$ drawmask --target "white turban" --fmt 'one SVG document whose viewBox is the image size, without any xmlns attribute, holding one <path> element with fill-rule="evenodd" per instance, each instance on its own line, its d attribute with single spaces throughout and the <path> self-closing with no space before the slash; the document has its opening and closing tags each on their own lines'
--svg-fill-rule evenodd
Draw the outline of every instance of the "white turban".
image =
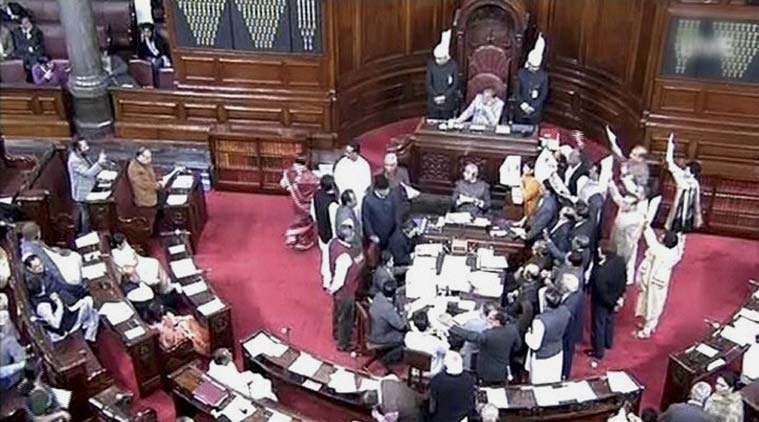
<svg viewBox="0 0 759 422">
<path fill-rule="evenodd" d="M 449 351 L 445 353 L 444 361 L 444 365 L 446 369 L 446 373 L 453 375 L 460 375 L 463 371 L 463 360 L 460 354 L 454 351 Z"/>
<path fill-rule="evenodd" d="M 542 35 L 542 33 L 540 33 L 534 47 L 529 54 L 527 61 L 526 66 L 529 66 L 538 68 L 541 66 L 543 58 L 545 47 L 545 40 Z"/>
<path fill-rule="evenodd" d="M 450 57 L 449 52 L 450 48 L 451 30 L 447 30 L 442 32 L 440 41 L 438 45 L 434 48 L 433 53 L 434 57 L 438 59 L 446 59 Z"/>
</svg>

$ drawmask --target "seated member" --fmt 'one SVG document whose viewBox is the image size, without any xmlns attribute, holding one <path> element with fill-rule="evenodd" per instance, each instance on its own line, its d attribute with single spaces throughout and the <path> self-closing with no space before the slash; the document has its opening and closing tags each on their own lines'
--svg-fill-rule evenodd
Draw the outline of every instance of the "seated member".
<svg viewBox="0 0 759 422">
<path fill-rule="evenodd" d="M 0 293 L 0 393 L 7 391 L 16 385 L 21 379 L 27 359 L 26 349 L 21 345 L 18 332 L 13 324 L 8 311 L 8 298 L 4 293 Z"/>
<path fill-rule="evenodd" d="M 476 344 L 479 349 L 477 361 L 477 373 L 482 382 L 489 385 L 503 385 L 509 380 L 509 368 L 511 361 L 511 355 L 521 348 L 521 340 L 516 325 L 510 321 L 505 313 L 499 310 L 492 310 L 487 317 L 488 327 L 484 332 L 469 331 L 455 325 L 451 326 L 451 333 L 458 335 Z"/>
<path fill-rule="evenodd" d="M 442 33 L 440 43 L 434 48 L 433 52 L 434 60 L 429 60 L 427 64 L 426 82 L 427 96 L 427 117 L 434 119 L 449 119 L 454 117 L 454 114 L 459 106 L 459 73 L 458 66 L 455 61 L 451 60 L 449 53 L 449 49 L 451 30 Z"/>
<path fill-rule="evenodd" d="M 44 36 L 41 30 L 32 22 L 32 17 L 23 14 L 20 18 L 20 25 L 16 28 L 12 30 L 12 35 L 15 48 L 15 57 L 23 61 L 24 68 L 29 71 L 40 56 L 46 55 Z"/>
<path fill-rule="evenodd" d="M 53 272 L 47 270 L 42 261 L 37 255 L 31 254 L 23 254 L 24 272 L 24 278 L 37 277 L 47 290 L 58 293 L 66 304 L 70 306 L 89 295 L 86 287 L 81 284 L 72 285 L 59 278 L 57 278 Z"/>
<path fill-rule="evenodd" d="M 397 205 L 390 197 L 390 185 L 388 179 L 383 175 L 376 175 L 374 182 L 374 186 L 364 198 L 361 213 L 365 238 L 371 242 L 378 245 L 382 251 L 387 249 L 390 238 L 395 231 L 399 228 Z"/>
<path fill-rule="evenodd" d="M 111 254 L 113 262 L 119 271 L 123 273 L 136 273 L 139 280 L 151 287 L 156 287 L 159 294 L 167 294 L 179 287 L 173 284 L 169 276 L 157 258 L 140 256 L 131 246 L 124 235 L 120 233 L 115 233 L 112 238 L 112 245 Z"/>
<path fill-rule="evenodd" d="M 382 286 L 382 290 L 375 295 L 369 310 L 371 321 L 371 331 L 369 335 L 369 342 L 386 347 L 390 350 L 384 354 L 383 361 L 386 363 L 395 363 L 401 360 L 405 333 L 408 329 L 408 323 L 395 307 L 394 300 L 396 289 L 396 284 L 394 280 L 389 280 Z"/>
<path fill-rule="evenodd" d="M 684 403 L 675 403 L 670 405 L 665 412 L 659 415 L 658 422 L 713 422 L 714 418 L 703 409 L 705 402 L 712 392 L 712 388 L 710 384 L 704 381 L 699 381 L 691 387 L 688 401 Z"/>
<path fill-rule="evenodd" d="M 369 292 L 371 296 L 378 292 L 382 291 L 385 282 L 390 281 L 395 282 L 394 265 L 393 255 L 388 251 L 383 251 L 380 256 L 379 265 L 376 267 L 372 276 L 372 285 Z"/>
<path fill-rule="evenodd" d="M 247 371 L 240 372 L 237 368 L 233 358 L 229 350 L 224 348 L 215 350 L 207 372 L 210 377 L 234 390 L 243 396 L 257 400 L 267 399 L 277 401 L 277 398 L 273 392 L 271 381 L 258 374 Z"/>
<path fill-rule="evenodd" d="M 140 25 L 140 39 L 137 50 L 137 54 L 140 59 L 145 60 L 151 63 L 153 71 L 153 76 L 154 84 L 157 84 L 159 72 L 161 68 L 171 68 L 172 64 L 170 58 L 170 51 L 166 42 L 160 35 L 154 33 L 154 25 L 150 23 L 144 23 Z"/>
<path fill-rule="evenodd" d="M 140 147 L 137 152 L 134 159 L 131 160 L 128 166 L 127 174 L 132 187 L 134 204 L 139 207 L 155 207 L 158 203 L 158 194 L 164 186 L 163 182 L 158 180 L 152 165 L 152 153 L 147 147 Z"/>
<path fill-rule="evenodd" d="M 405 348 L 429 354 L 431 358 L 429 374 L 434 375 L 440 372 L 443 368 L 443 362 L 445 355 L 450 348 L 449 342 L 433 334 L 431 328 L 428 316 L 426 311 L 421 310 L 416 312 L 412 315 L 409 327 L 409 331 L 405 333 L 404 342 Z"/>
<path fill-rule="evenodd" d="M 66 70 L 59 67 L 46 56 L 39 56 L 36 63 L 33 66 L 31 70 L 33 83 L 38 86 L 59 86 L 65 84 L 67 77 Z"/>
<path fill-rule="evenodd" d="M 364 261 L 362 252 L 352 247 L 355 233 L 351 220 L 345 220 L 338 229 L 337 236 L 331 240 L 329 246 L 329 258 L 331 282 L 327 289 L 333 297 L 333 337 L 338 343 L 338 351 L 352 351 L 351 340 L 355 311 L 355 295 L 361 283 L 362 272 Z"/>
<path fill-rule="evenodd" d="M 70 334 L 80 330 L 84 331 L 84 339 L 90 342 L 95 341 L 99 324 L 99 317 L 97 311 L 94 307 L 91 295 L 87 296 L 69 305 L 64 303 L 59 293 L 50 289 L 50 286 L 46 286 L 41 276 L 34 275 L 26 278 L 25 282 L 31 304 L 36 316 L 48 333 L 52 341 L 56 342 L 65 338 Z"/>
<path fill-rule="evenodd" d="M 504 101 L 497 97 L 494 89 L 490 88 L 485 88 L 481 93 L 477 94 L 470 104 L 459 117 L 453 119 L 453 123 L 461 123 L 471 119 L 471 123 L 475 125 L 495 126 L 499 124 L 504 106 Z"/>
<path fill-rule="evenodd" d="M 35 362 L 29 362 L 24 369 L 24 379 L 18 388 L 25 399 L 24 406 L 25 410 L 28 415 L 28 420 L 32 422 L 68 422 L 72 419 L 70 415 L 58 401 L 56 394 L 53 391 L 42 379 L 42 373 L 39 369 L 39 363 Z"/>
<path fill-rule="evenodd" d="M 473 216 L 480 216 L 486 213 L 489 209 L 491 204 L 490 188 L 487 182 L 478 179 L 478 166 L 472 163 L 468 163 L 464 169 L 462 180 L 457 181 L 452 196 L 455 212 L 468 212 Z"/>
</svg>

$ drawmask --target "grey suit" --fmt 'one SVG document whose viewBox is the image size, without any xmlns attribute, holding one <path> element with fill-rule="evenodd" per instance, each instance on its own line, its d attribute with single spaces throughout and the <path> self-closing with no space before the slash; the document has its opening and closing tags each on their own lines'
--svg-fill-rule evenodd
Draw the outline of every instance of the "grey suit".
<svg viewBox="0 0 759 422">
<path fill-rule="evenodd" d="M 89 232 L 89 216 L 88 207 L 86 203 L 86 198 L 97 182 L 96 178 L 102 169 L 99 163 L 92 164 L 88 159 L 73 151 L 68 156 L 67 166 L 70 183 L 72 199 L 78 203 L 80 214 L 80 232 L 84 233 Z"/>
<path fill-rule="evenodd" d="M 372 324 L 369 339 L 372 343 L 381 344 L 403 344 L 407 322 L 405 318 L 399 314 L 390 300 L 382 294 L 376 294 L 370 307 L 370 315 Z"/>
<path fill-rule="evenodd" d="M 533 216 L 532 223 L 529 231 L 526 235 L 526 240 L 530 242 L 538 238 L 541 234 L 543 230 L 552 227 L 557 222 L 560 205 L 555 195 L 550 192 L 545 192 Z"/>
</svg>

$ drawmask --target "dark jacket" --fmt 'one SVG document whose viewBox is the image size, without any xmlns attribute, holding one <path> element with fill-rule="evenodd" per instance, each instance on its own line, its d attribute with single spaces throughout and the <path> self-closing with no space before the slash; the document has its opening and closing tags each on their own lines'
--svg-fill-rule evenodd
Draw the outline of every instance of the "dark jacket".
<svg viewBox="0 0 759 422">
<path fill-rule="evenodd" d="M 366 239 L 376 235 L 380 240 L 380 245 L 382 250 L 386 249 L 391 236 L 399 228 L 398 215 L 395 201 L 389 196 L 385 198 L 380 198 L 375 192 L 371 191 L 364 197 L 361 212 L 364 234 Z"/>
<path fill-rule="evenodd" d="M 405 233 L 401 230 L 396 230 L 391 237 L 388 243 L 387 250 L 392 254 L 395 265 L 400 266 L 412 265 L 411 253 L 415 250 L 415 241 L 411 238 L 407 237 Z"/>
<path fill-rule="evenodd" d="M 422 397 L 415 391 L 410 388 L 404 383 L 397 380 L 385 379 L 380 382 L 381 396 L 381 402 L 379 406 L 383 414 L 394 412 L 399 412 L 398 422 L 422 422 L 422 417 L 421 406 L 423 402 Z"/>
<path fill-rule="evenodd" d="M 591 300 L 596 305 L 611 309 L 615 307 L 618 300 L 625 292 L 627 280 L 626 265 L 625 261 L 622 257 L 614 255 L 606 260 L 606 261 L 595 266 L 591 274 Z"/>
<path fill-rule="evenodd" d="M 371 321 L 371 331 L 369 335 L 369 341 L 378 344 L 402 344 L 404 339 L 407 323 L 406 319 L 398 312 L 392 302 L 381 293 L 375 295 L 369 310 Z"/>
<path fill-rule="evenodd" d="M 583 337 L 584 319 L 584 310 L 585 298 L 584 293 L 581 289 L 568 295 L 562 304 L 569 310 L 571 316 L 570 317 L 564 337 L 566 343 L 573 343 L 575 344 L 581 341 Z"/>
<path fill-rule="evenodd" d="M 564 255 L 570 251 L 571 247 L 571 241 L 570 236 L 574 223 L 570 220 L 556 222 L 558 223 L 550 230 L 550 239 L 556 247 L 562 253 L 557 255 L 552 252 L 551 254 L 554 259 L 563 259 Z"/>
<path fill-rule="evenodd" d="M 687 403 L 678 403 L 670 405 L 667 410 L 659 416 L 658 422 L 716 422 L 716 418 L 715 418 L 704 411 L 701 407 Z"/>
<path fill-rule="evenodd" d="M 475 377 L 466 371 L 458 375 L 451 375 L 445 372 L 440 372 L 432 378 L 429 385 L 431 408 L 432 406 L 429 422 L 458 422 L 465 417 L 473 418 L 476 414 L 475 387 Z"/>
<path fill-rule="evenodd" d="M 533 241 L 541 236 L 543 229 L 550 228 L 556 223 L 558 216 L 560 206 L 556 196 L 552 193 L 546 192 L 541 200 L 541 201 L 533 216 L 532 225 L 526 235 L 526 240 L 529 242 Z"/>
<path fill-rule="evenodd" d="M 477 372 L 479 377 L 486 383 L 503 383 L 507 381 L 507 369 L 510 363 L 512 353 L 516 352 L 521 346 L 521 341 L 518 329 L 515 324 L 507 324 L 509 325 L 499 327 L 491 328 L 481 333 L 466 330 L 457 326 L 451 327 L 451 332 L 461 336 L 468 341 L 475 343 L 479 346 L 479 352 L 477 360 Z"/>
<path fill-rule="evenodd" d="M 30 32 L 31 37 L 27 38 L 21 27 L 15 28 L 12 32 L 12 36 L 15 48 L 14 54 L 16 58 L 23 60 L 25 67 L 29 69 L 37 62 L 37 58 L 46 55 L 46 52 L 43 33 L 37 26 L 33 26 Z"/>
<path fill-rule="evenodd" d="M 158 55 L 153 54 L 146 42 L 141 39 L 138 46 L 137 53 L 139 58 L 145 60 L 155 59 L 159 58 L 164 55 L 170 58 L 170 51 L 168 46 L 165 40 L 160 36 L 154 34 L 153 39 L 155 46 L 159 53 Z"/>
</svg>

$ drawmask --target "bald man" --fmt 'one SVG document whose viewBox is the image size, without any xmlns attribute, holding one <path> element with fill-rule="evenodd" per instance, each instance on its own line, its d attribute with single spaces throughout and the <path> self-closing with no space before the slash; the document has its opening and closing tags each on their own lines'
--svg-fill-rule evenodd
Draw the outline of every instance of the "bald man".
<svg viewBox="0 0 759 422">
<path fill-rule="evenodd" d="M 488 183 L 478 179 L 479 171 L 477 166 L 472 163 L 468 163 L 465 167 L 463 173 L 463 178 L 456 182 L 455 188 L 452 196 L 454 212 L 468 212 L 474 217 L 483 216 L 490 207 L 491 203 L 490 188 Z"/>
</svg>

